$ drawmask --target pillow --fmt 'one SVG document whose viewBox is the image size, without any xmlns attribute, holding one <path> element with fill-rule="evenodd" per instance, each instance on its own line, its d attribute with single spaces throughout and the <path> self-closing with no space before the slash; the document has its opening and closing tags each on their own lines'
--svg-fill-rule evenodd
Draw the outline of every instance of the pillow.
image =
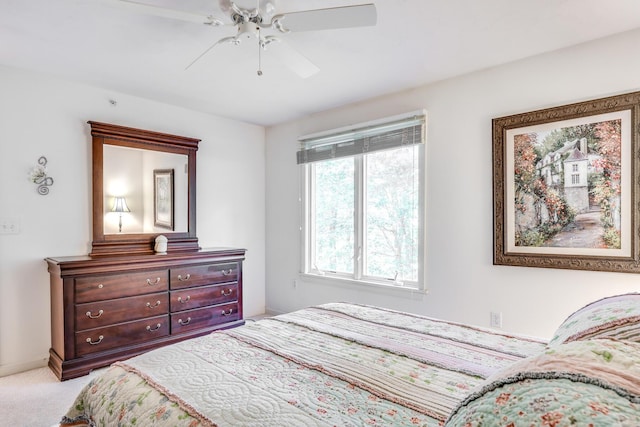
<svg viewBox="0 0 640 427">
<path fill-rule="evenodd" d="M 593 302 L 581 308 L 569 316 L 558 328 L 548 344 L 552 346 L 573 341 L 603 337 L 640 342 L 640 293 L 630 293 L 603 298 Z"/>
<path fill-rule="evenodd" d="M 640 343 L 605 339 L 594 339 L 583 341 L 576 341 L 550 348 L 539 354 L 519 361 L 490 377 L 477 388 L 454 409 L 445 423 L 445 427 L 516 426 L 585 426 L 589 425 L 606 426 L 640 426 Z"/>
</svg>

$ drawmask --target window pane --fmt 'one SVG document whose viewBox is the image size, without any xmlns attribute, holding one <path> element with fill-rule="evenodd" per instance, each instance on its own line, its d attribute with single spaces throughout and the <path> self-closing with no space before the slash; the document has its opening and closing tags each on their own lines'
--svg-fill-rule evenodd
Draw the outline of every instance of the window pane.
<svg viewBox="0 0 640 427">
<path fill-rule="evenodd" d="M 314 267 L 320 270 L 354 274 L 354 268 L 353 256 L 354 252 L 354 162 L 353 158 L 346 158 L 321 162 L 314 164 L 315 172 L 315 189 L 314 196 L 315 213 L 314 232 L 315 254 Z"/>
<path fill-rule="evenodd" d="M 408 281 L 418 281 L 419 227 L 419 147 L 412 146 L 404 148 L 373 153 L 366 156 L 365 195 L 365 263 L 364 267 L 365 275 Z"/>
</svg>

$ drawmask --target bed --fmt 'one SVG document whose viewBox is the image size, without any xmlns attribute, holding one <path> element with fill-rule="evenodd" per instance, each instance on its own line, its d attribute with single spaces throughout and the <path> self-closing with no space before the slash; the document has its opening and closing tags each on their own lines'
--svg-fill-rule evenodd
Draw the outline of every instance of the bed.
<svg viewBox="0 0 640 427">
<path fill-rule="evenodd" d="M 587 419 L 593 425 L 640 425 L 640 348 L 639 340 L 640 296 L 629 294 L 586 306 L 565 320 L 550 342 L 376 307 L 343 303 L 323 304 L 164 347 L 113 365 L 84 388 L 59 425 L 64 426 L 361 426 L 369 425 L 430 426 L 561 425 L 579 425 Z M 563 408 L 563 401 L 580 404 Z"/>
</svg>

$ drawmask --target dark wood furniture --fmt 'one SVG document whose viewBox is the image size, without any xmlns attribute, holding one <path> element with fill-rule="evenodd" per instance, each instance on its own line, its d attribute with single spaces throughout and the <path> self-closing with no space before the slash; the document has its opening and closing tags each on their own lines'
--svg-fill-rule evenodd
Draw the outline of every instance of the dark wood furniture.
<svg viewBox="0 0 640 427">
<path fill-rule="evenodd" d="M 217 329 L 239 326 L 244 323 L 242 307 L 242 267 L 245 251 L 241 249 L 213 249 L 160 255 L 144 255 L 124 257 L 92 257 L 88 256 L 47 258 L 51 281 L 51 325 L 52 345 L 50 351 L 49 366 L 61 381 L 84 375 L 95 369 L 167 344 L 209 333 Z"/>
<path fill-rule="evenodd" d="M 93 238 L 91 252 L 88 256 L 47 258 L 51 284 L 51 344 L 49 366 L 61 380 L 82 376 L 94 369 L 175 342 L 243 324 L 242 287 L 242 271 L 245 249 L 224 248 L 203 250 L 199 246 L 196 231 L 196 155 L 198 139 L 90 121 L 92 146 L 93 210 Z M 183 214 L 182 228 L 169 231 L 138 233 L 107 233 L 105 227 L 106 199 L 119 194 L 108 194 L 108 182 L 114 178 L 105 175 L 105 153 L 120 149 L 138 151 L 153 171 L 166 162 L 168 157 L 178 157 L 178 165 L 183 165 L 187 184 L 182 189 L 180 206 L 175 209 Z M 168 238 L 167 254 L 155 254 L 154 243 L 159 233 Z M 140 206 L 148 205 L 148 201 L 143 201 Z"/>
</svg>

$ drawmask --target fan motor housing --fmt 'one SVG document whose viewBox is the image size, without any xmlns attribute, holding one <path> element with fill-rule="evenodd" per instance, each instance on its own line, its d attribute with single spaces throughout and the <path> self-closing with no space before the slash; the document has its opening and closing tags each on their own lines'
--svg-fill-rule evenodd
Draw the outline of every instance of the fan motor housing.
<svg viewBox="0 0 640 427">
<path fill-rule="evenodd" d="M 237 37 L 244 39 L 259 38 L 259 27 L 256 23 L 250 22 L 242 22 L 238 24 L 238 30 Z"/>
</svg>

